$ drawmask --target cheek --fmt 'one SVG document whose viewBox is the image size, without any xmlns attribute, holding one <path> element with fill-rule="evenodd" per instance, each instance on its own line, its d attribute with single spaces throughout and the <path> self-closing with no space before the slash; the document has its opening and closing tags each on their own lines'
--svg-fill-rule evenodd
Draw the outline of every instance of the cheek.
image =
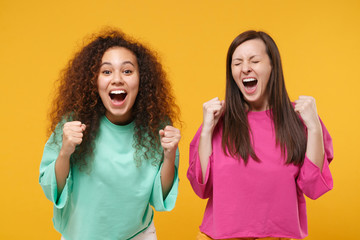
<svg viewBox="0 0 360 240">
<path fill-rule="evenodd" d="M 129 85 L 132 90 L 132 92 L 136 93 L 137 96 L 138 91 L 140 86 L 139 85 L 139 80 L 137 79 L 135 80 L 134 78 L 133 82 L 132 80 L 130 85 L 129 83 Z"/>
<path fill-rule="evenodd" d="M 261 73 L 263 81 L 262 80 L 262 84 L 266 86 L 269 81 L 269 80 L 271 73 L 272 68 L 270 67 L 266 67 L 268 68 L 263 69 L 262 73 Z"/>
<path fill-rule="evenodd" d="M 107 96 L 106 87 L 106 83 L 100 79 L 97 82 L 97 87 L 98 93 L 102 101 L 104 102 L 104 101 Z"/>
<path fill-rule="evenodd" d="M 233 79 L 235 79 L 236 81 L 238 74 L 238 73 L 237 69 L 232 67 L 231 70 L 232 75 Z"/>
<path fill-rule="evenodd" d="M 234 68 L 232 68 L 232 75 L 233 79 L 238 87 L 241 88 L 242 84 L 241 85 L 240 72 L 238 69 Z"/>
<path fill-rule="evenodd" d="M 239 89 L 241 90 L 243 86 L 242 83 L 240 76 L 239 70 L 238 72 L 235 68 L 232 72 L 232 76 L 234 81 Z"/>
<path fill-rule="evenodd" d="M 137 86 L 139 85 L 135 86 L 133 91 L 134 93 L 134 99 L 136 99 L 139 91 L 139 86 Z"/>
<path fill-rule="evenodd" d="M 98 91 L 100 92 L 106 90 L 108 83 L 108 81 L 106 79 L 102 78 L 98 78 L 97 85 Z"/>
</svg>

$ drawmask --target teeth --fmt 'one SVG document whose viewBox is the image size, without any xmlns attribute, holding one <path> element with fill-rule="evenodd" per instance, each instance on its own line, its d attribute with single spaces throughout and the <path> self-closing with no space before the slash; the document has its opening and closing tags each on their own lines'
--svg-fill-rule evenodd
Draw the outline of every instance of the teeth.
<svg viewBox="0 0 360 240">
<path fill-rule="evenodd" d="M 113 91 L 109 92 L 112 94 L 120 94 L 127 93 L 123 90 L 115 90 Z"/>
<path fill-rule="evenodd" d="M 248 79 L 244 79 L 243 82 L 247 82 L 256 81 L 256 79 L 254 78 L 246 78 Z"/>
</svg>

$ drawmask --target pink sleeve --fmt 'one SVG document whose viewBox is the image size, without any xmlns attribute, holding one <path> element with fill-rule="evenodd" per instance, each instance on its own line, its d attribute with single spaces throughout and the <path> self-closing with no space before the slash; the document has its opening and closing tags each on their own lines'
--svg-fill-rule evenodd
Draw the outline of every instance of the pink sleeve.
<svg viewBox="0 0 360 240">
<path fill-rule="evenodd" d="M 202 127 L 200 127 L 194 137 L 190 144 L 189 159 L 189 167 L 187 172 L 187 176 L 195 193 L 201 198 L 204 199 L 209 198 L 212 192 L 211 166 L 213 161 L 213 155 L 211 155 L 209 161 L 206 172 L 205 181 L 203 184 L 202 179 L 202 173 L 199 156 L 198 150 L 200 135 Z"/>
<path fill-rule="evenodd" d="M 324 160 L 322 172 L 319 167 L 309 160 L 306 155 L 303 165 L 300 170 L 299 177 L 298 175 L 297 183 L 299 187 L 305 195 L 312 199 L 316 199 L 333 188 L 333 181 L 329 166 L 329 165 L 333 158 L 333 148 L 332 141 L 331 137 L 323 123 L 320 118 L 323 133 L 324 149 Z"/>
</svg>

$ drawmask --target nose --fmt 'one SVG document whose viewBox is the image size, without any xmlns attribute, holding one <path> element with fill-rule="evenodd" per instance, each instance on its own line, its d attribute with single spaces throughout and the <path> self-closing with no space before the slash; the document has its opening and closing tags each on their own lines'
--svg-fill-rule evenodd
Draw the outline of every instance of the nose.
<svg viewBox="0 0 360 240">
<path fill-rule="evenodd" d="M 241 71 L 246 74 L 250 73 L 251 71 L 251 67 L 249 63 L 245 62 L 243 62 Z"/>
<path fill-rule="evenodd" d="M 116 71 L 113 76 L 112 83 L 113 84 L 118 85 L 122 85 L 124 82 L 120 72 L 118 72 Z"/>
</svg>

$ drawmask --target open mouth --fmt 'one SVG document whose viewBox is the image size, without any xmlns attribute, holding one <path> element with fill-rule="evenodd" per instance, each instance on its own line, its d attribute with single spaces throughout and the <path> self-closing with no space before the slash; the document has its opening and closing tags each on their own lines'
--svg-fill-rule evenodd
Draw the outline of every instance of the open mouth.
<svg viewBox="0 0 360 240">
<path fill-rule="evenodd" d="M 246 89 L 247 88 L 251 88 L 256 86 L 258 81 L 257 79 L 253 78 L 245 78 L 247 79 L 243 79 L 243 83 Z"/>
<path fill-rule="evenodd" d="M 109 93 L 109 95 L 111 99 L 114 103 L 119 103 L 125 100 L 126 96 L 127 96 L 127 92 L 124 90 L 114 90 Z"/>
<path fill-rule="evenodd" d="M 256 89 L 257 89 L 257 85 L 258 81 L 256 78 L 248 77 L 250 78 L 246 78 L 242 80 L 243 86 L 244 84 L 244 89 L 247 94 L 251 94 L 255 93 Z"/>
</svg>

